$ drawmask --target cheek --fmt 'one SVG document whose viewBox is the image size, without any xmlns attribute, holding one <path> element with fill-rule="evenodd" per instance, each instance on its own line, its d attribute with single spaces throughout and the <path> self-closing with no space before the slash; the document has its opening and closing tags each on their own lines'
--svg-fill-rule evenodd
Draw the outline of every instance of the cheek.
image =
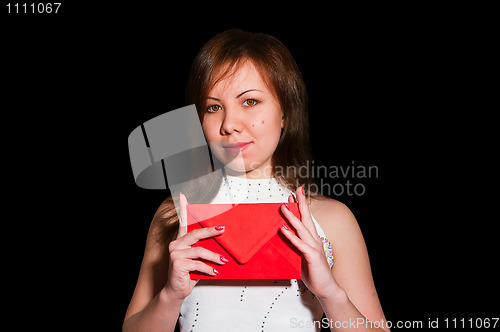
<svg viewBox="0 0 500 332">
<path fill-rule="evenodd" d="M 265 120 L 262 120 L 261 123 L 262 125 L 265 124 Z M 255 123 L 254 124 L 253 122 L 252 127 L 255 127 Z"/>
<path fill-rule="evenodd" d="M 277 122 L 272 119 L 260 119 L 255 121 L 251 123 L 252 128 L 253 136 L 258 138 L 260 137 L 262 141 L 268 144 L 272 142 L 281 135 L 281 123 Z"/>
<path fill-rule="evenodd" d="M 204 124 L 202 124 L 202 130 L 207 140 L 211 139 L 210 138 L 210 131 L 208 126 Z"/>
<path fill-rule="evenodd" d="M 209 121 L 204 121 L 202 124 L 202 129 L 207 140 L 210 141 L 214 141 L 217 137 L 219 132 L 218 128 L 215 123 L 213 123 Z"/>
</svg>

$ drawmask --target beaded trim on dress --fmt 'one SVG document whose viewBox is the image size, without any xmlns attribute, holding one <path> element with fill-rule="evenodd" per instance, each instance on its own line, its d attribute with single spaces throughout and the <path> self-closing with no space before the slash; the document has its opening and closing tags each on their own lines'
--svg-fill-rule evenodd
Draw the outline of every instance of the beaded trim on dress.
<svg viewBox="0 0 500 332">
<path fill-rule="evenodd" d="M 223 180 L 217 196 L 213 199 L 211 203 L 229 203 L 233 204 L 244 203 L 286 202 L 288 201 L 288 196 L 293 192 L 279 185 L 275 178 L 261 179 L 249 179 L 230 176 L 226 176 Z"/>
</svg>

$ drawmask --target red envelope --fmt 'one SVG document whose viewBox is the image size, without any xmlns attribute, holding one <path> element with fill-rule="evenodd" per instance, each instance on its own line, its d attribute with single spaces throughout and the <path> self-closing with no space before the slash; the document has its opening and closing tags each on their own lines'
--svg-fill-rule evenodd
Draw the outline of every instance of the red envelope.
<svg viewBox="0 0 500 332">
<path fill-rule="evenodd" d="M 218 276 L 209 276 L 205 274 L 196 272 L 191 272 L 191 279 L 301 279 L 301 258 L 300 253 L 278 229 L 285 223 L 292 229 L 290 225 L 280 212 L 280 208 L 283 203 L 262 203 L 250 204 L 188 204 L 187 208 L 188 216 L 188 232 L 202 227 L 226 226 L 224 233 L 215 237 L 198 241 L 193 247 L 200 246 L 226 257 L 230 261 L 224 265 L 219 265 L 203 261 L 220 272 Z M 300 219 L 300 215 L 297 203 L 287 203 L 293 213 Z"/>
</svg>

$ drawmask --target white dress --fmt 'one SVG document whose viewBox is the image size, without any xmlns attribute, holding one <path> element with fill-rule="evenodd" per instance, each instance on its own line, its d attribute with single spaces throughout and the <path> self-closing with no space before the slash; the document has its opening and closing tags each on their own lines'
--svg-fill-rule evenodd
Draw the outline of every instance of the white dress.
<svg viewBox="0 0 500 332">
<path fill-rule="evenodd" d="M 180 311 L 179 322 L 182 332 L 193 331 L 237 332 L 246 331 L 319 331 L 323 312 L 319 302 L 300 280 L 216 280 L 202 279 L 194 288 L 192 292 L 184 301 Z M 258 203 L 287 202 L 291 191 L 279 185 L 275 179 L 243 179 L 235 177 L 227 176 L 222 183 L 219 192 L 211 203 Z M 323 242 L 326 255 L 331 267 L 333 258 L 330 245 L 322 229 L 313 217 L 317 232 Z"/>
</svg>

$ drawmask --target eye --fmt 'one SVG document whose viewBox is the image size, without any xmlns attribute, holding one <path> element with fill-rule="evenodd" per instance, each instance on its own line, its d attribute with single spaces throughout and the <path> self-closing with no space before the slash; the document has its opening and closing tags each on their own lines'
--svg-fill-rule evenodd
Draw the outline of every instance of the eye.
<svg viewBox="0 0 500 332">
<path fill-rule="evenodd" d="M 243 104 L 243 106 L 245 106 L 249 107 L 257 105 L 257 104 L 261 102 L 260 101 L 255 99 L 246 99 Z"/>
<path fill-rule="evenodd" d="M 209 106 L 206 110 L 207 112 L 214 113 L 222 109 L 220 105 L 213 105 Z"/>
</svg>

